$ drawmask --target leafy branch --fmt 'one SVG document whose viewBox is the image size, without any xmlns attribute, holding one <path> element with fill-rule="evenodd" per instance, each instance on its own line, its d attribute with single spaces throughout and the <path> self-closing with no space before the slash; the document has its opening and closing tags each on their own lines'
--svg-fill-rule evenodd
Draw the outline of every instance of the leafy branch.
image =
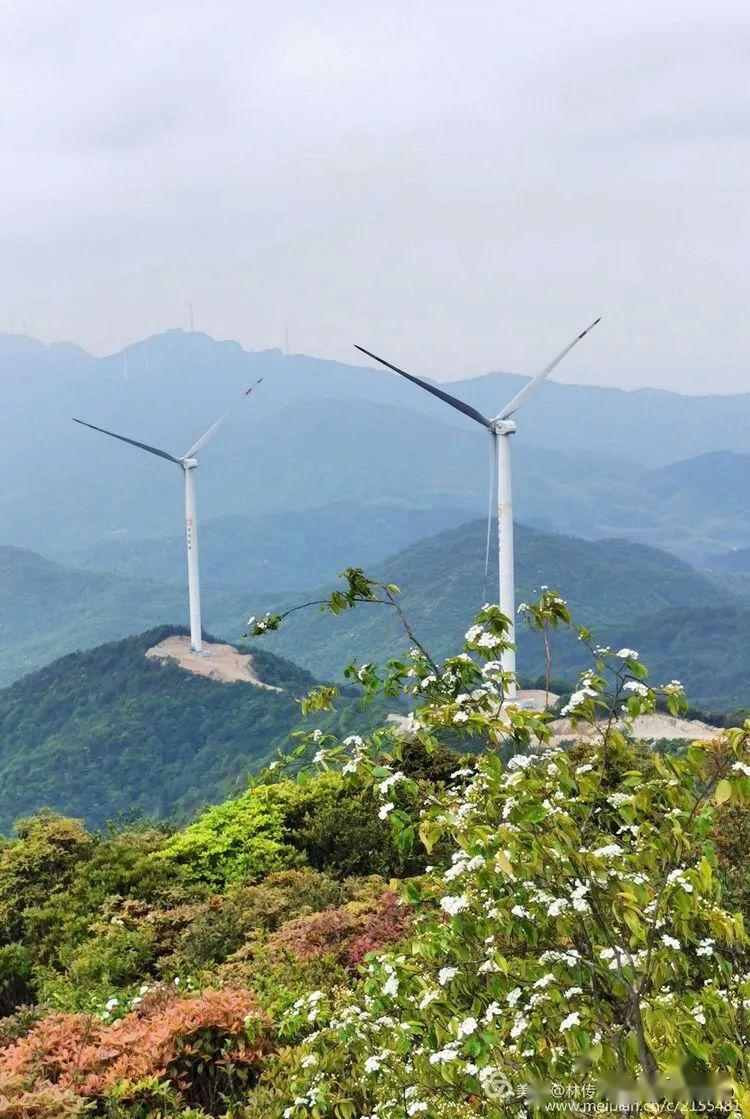
<svg viewBox="0 0 750 1119">
<path fill-rule="evenodd" d="M 397 584 L 380 582 L 369 578 L 360 567 L 348 567 L 338 576 L 345 581 L 345 589 L 334 590 L 327 598 L 307 601 L 278 614 L 267 614 L 259 618 L 253 616 L 248 619 L 249 632 L 242 635 L 257 637 L 279 629 L 282 623 L 293 614 L 314 607 L 319 607 L 320 611 L 336 615 L 363 604 L 384 606 L 393 609 L 410 642 L 424 657 L 434 672 L 438 673 L 438 666 L 416 635 L 397 599 L 401 592 Z"/>
</svg>

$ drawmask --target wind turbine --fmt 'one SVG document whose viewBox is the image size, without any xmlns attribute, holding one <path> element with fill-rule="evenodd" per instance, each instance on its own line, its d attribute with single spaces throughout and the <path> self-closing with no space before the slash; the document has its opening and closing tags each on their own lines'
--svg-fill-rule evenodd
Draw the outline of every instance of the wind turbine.
<svg viewBox="0 0 750 1119">
<path fill-rule="evenodd" d="M 234 410 L 262 379 L 261 377 L 255 384 L 243 392 L 242 396 L 222 415 L 216 420 L 182 457 L 178 458 L 163 450 L 110 431 L 76 418 L 75 422 L 134 446 L 180 466 L 184 474 L 185 492 L 185 513 L 191 649 L 196 652 L 202 652 L 202 637 L 196 504 L 194 472 L 198 465 L 196 455 L 217 432 Z"/>
<path fill-rule="evenodd" d="M 515 699 L 516 691 L 515 673 L 516 667 L 515 642 L 515 597 L 513 519 L 510 436 L 517 431 L 516 423 L 511 418 L 561 361 L 599 322 L 599 318 L 584 330 L 510 400 L 493 419 L 487 418 L 475 408 L 432 384 L 403 370 L 360 346 L 354 348 L 424 389 L 478 423 L 488 430 L 494 445 L 492 460 L 494 465 L 497 500 L 499 595 L 499 605 L 502 612 L 510 621 L 508 636 L 512 646 L 501 655 L 502 669 L 511 675 L 507 690 L 507 698 Z"/>
</svg>

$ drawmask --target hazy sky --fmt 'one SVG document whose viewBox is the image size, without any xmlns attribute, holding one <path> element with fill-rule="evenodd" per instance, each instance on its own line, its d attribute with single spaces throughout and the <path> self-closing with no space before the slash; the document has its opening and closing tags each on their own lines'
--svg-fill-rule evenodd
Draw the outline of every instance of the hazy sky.
<svg viewBox="0 0 750 1119">
<path fill-rule="evenodd" d="M 250 0 L 1 0 L 0 7 L 1 196 L 0 328 L 22 329 L 46 341 L 66 337 L 102 354 L 172 325 L 188 326 L 187 299 L 193 302 L 195 327 L 254 348 L 283 345 L 287 328 L 291 349 L 352 361 L 354 340 L 420 372 L 447 378 L 499 368 L 532 371 L 599 313 L 605 321 L 559 372 L 562 379 L 637 387 L 648 384 L 694 392 L 750 390 L 749 237 L 750 7 L 741 0 L 426 0 L 310 0 L 255 3 Z"/>
</svg>

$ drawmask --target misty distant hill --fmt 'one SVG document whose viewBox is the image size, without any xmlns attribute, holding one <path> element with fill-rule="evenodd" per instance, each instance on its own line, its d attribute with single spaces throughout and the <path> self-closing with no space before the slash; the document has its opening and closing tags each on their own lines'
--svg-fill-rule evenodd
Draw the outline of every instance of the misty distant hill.
<svg viewBox="0 0 750 1119">
<path fill-rule="evenodd" d="M 724 572 L 735 573 L 741 575 L 750 575 L 750 548 L 736 549 L 735 550 L 712 557 L 708 566 L 713 570 Z"/>
<path fill-rule="evenodd" d="M 327 505 L 313 511 L 266 514 L 258 517 L 226 516 L 208 520 L 201 526 L 200 551 L 202 565 L 214 583 L 233 584 L 245 593 L 296 588 L 308 581 L 328 579 L 348 565 L 370 565 L 410 544 L 464 520 L 468 511 L 445 502 L 425 508 L 413 505 L 405 500 L 344 502 Z M 134 538 L 128 533 L 68 554 L 66 560 L 80 567 L 107 569 L 130 578 L 157 579 L 162 582 L 184 582 L 185 541 L 182 533 L 173 537 Z"/>
<path fill-rule="evenodd" d="M 4 484 L 0 499 L 0 540 L 60 556 L 112 542 L 181 535 L 181 484 L 177 468 L 72 424 L 73 414 L 180 454 L 247 385 L 263 375 L 263 383 L 203 455 L 197 482 L 201 518 L 264 517 L 339 503 L 405 501 L 416 508 L 460 508 L 460 516 L 479 515 L 486 502 L 488 446 L 480 428 L 406 382 L 381 370 L 274 352 L 248 353 L 235 342 L 217 342 L 204 335 L 170 330 L 102 360 L 66 343 L 48 347 L 28 339 L 0 335 L 0 388 L 3 400 Z M 680 494 L 666 496 L 650 488 L 649 472 L 686 458 L 721 451 L 746 452 L 750 417 L 750 395 L 692 398 L 653 390 L 634 392 L 549 383 L 528 402 L 514 443 L 519 518 L 530 524 L 594 538 L 613 534 L 672 549 L 698 562 L 708 554 L 750 545 L 750 512 L 723 505 L 724 484 L 718 483 L 711 506 L 687 518 Z M 523 382 L 517 375 L 494 373 L 456 383 L 455 390 L 488 413 L 495 411 Z"/>
<path fill-rule="evenodd" d="M 187 615 L 187 591 L 177 584 L 165 585 L 136 578 L 126 578 L 110 572 L 77 570 L 52 561 L 30 550 L 0 546 L 0 687 L 66 653 L 87 648 L 161 624 L 178 622 Z M 206 586 L 204 596 L 206 626 L 230 638 L 240 636 L 246 616 L 244 595 L 239 591 Z"/>
<path fill-rule="evenodd" d="M 700 502 L 700 515 L 711 515 L 716 504 L 727 512 L 734 508 L 746 515 L 750 504 L 750 454 L 740 454 L 725 450 L 712 452 L 667 465 L 651 472 L 643 480 L 644 488 L 659 497 L 673 500 L 677 498 L 687 503 Z"/>
</svg>

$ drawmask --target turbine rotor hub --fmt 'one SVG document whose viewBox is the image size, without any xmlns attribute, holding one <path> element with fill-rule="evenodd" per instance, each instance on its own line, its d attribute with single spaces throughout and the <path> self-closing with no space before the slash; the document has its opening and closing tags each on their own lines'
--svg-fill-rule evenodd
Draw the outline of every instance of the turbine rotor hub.
<svg viewBox="0 0 750 1119">
<path fill-rule="evenodd" d="M 510 419 L 500 419 L 493 421 L 491 427 L 492 434 L 506 436 L 514 434 L 517 430 L 517 427 L 514 421 Z"/>
<path fill-rule="evenodd" d="M 181 464 L 184 470 L 190 470 L 194 469 L 198 467 L 198 460 L 194 458 L 185 458 L 181 460 Z"/>
</svg>

